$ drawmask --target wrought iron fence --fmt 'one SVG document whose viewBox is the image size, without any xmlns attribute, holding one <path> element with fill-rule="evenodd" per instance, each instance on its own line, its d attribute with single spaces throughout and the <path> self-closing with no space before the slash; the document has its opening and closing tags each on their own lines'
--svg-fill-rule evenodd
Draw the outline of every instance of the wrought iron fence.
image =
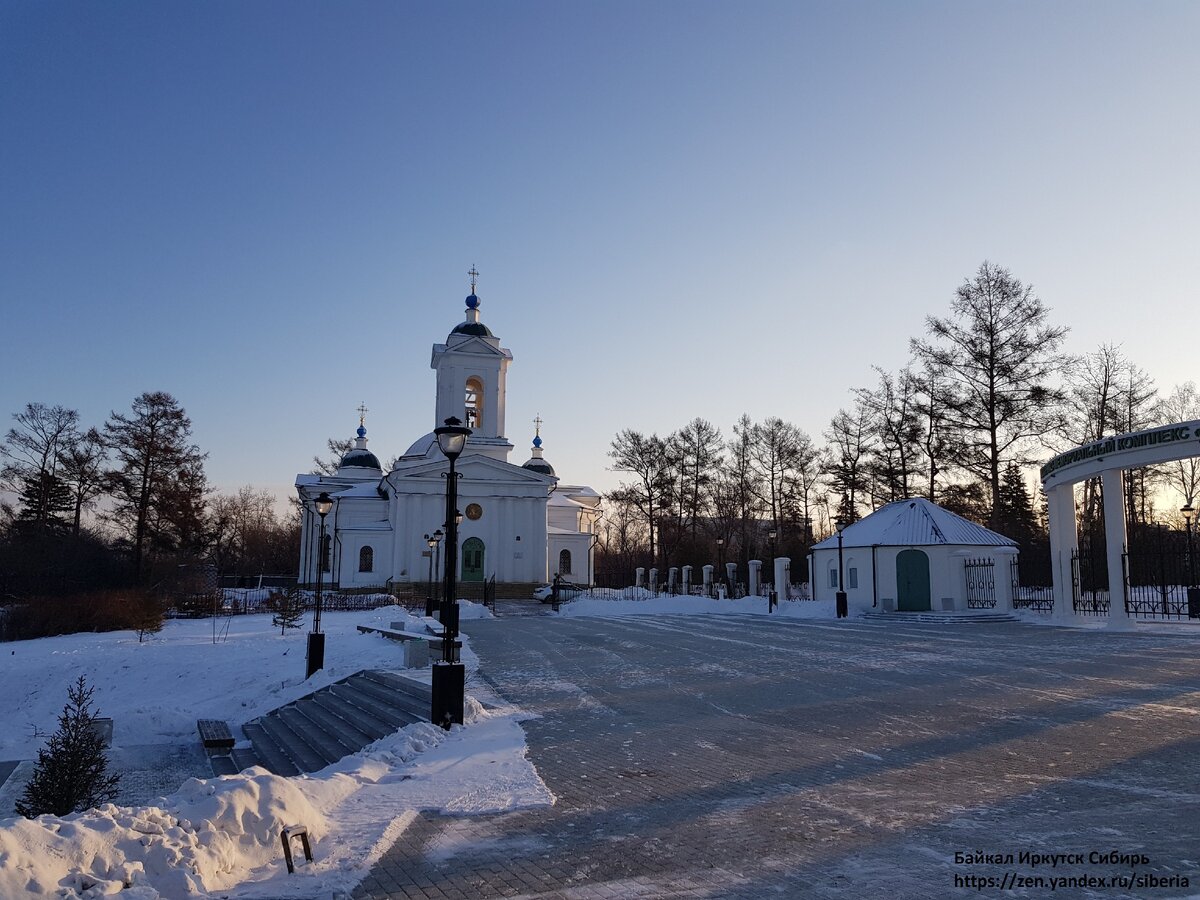
<svg viewBox="0 0 1200 900">
<path fill-rule="evenodd" d="M 1110 605 L 1107 564 L 1103 546 L 1089 545 L 1072 551 L 1072 599 L 1075 613 L 1081 615 L 1108 616 Z"/>
<path fill-rule="evenodd" d="M 1126 587 L 1126 607 L 1129 615 L 1141 618 L 1179 619 L 1189 618 L 1188 591 L 1195 581 L 1191 555 L 1187 548 L 1179 548 L 1166 544 L 1145 546 L 1132 546 L 1122 556 Z"/>
<path fill-rule="evenodd" d="M 990 609 L 996 607 L 994 560 L 989 558 L 965 559 L 963 564 L 966 582 L 966 600 L 968 609 Z"/>
</svg>

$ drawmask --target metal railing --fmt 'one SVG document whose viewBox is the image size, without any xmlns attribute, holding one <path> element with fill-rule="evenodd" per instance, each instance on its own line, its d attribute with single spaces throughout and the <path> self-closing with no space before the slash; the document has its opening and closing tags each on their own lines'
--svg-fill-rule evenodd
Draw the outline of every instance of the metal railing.
<svg viewBox="0 0 1200 900">
<path fill-rule="evenodd" d="M 963 561 L 966 587 L 966 600 L 968 609 L 990 609 L 996 607 L 995 576 L 995 564 L 993 559 L 987 558 L 974 558 Z"/>
</svg>

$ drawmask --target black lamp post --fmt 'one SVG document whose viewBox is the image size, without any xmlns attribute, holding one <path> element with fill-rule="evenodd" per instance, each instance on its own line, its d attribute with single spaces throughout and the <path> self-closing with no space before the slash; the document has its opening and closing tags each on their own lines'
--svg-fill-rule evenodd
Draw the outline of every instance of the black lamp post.
<svg viewBox="0 0 1200 900">
<path fill-rule="evenodd" d="M 432 617 L 434 610 L 434 586 L 433 579 L 435 551 L 443 537 L 443 532 L 439 529 L 432 535 L 425 534 L 424 538 L 427 542 L 429 559 L 429 572 L 427 590 L 427 599 L 425 613 L 426 617 Z"/>
<path fill-rule="evenodd" d="M 839 518 L 835 523 L 838 541 L 838 590 L 836 594 L 836 618 L 843 618 L 848 616 L 848 599 L 844 586 L 843 543 L 843 533 L 847 523 Z"/>
<path fill-rule="evenodd" d="M 773 561 L 775 557 L 775 543 L 777 536 L 777 529 L 771 529 L 768 534 L 770 545 L 770 555 L 773 566 Z"/>
<path fill-rule="evenodd" d="M 316 592 L 312 628 L 308 637 L 306 660 L 306 679 L 322 668 L 324 659 L 325 637 L 321 630 L 322 594 L 322 579 L 327 557 L 325 520 L 333 505 L 333 501 L 327 492 L 321 492 L 314 504 L 320 519 L 320 528 L 318 545 L 317 576 Z"/>
<path fill-rule="evenodd" d="M 463 450 L 471 429 L 465 427 L 457 417 L 446 418 L 444 425 L 434 430 L 441 451 L 449 461 L 446 495 L 446 524 L 447 528 L 443 593 L 440 618 L 442 626 L 442 661 L 433 664 L 431 721 L 448 729 L 452 723 L 463 723 L 465 680 L 464 668 L 459 659 L 458 625 L 459 620 L 456 590 L 458 527 L 461 517 L 457 510 L 457 476 L 455 462 Z"/>
</svg>

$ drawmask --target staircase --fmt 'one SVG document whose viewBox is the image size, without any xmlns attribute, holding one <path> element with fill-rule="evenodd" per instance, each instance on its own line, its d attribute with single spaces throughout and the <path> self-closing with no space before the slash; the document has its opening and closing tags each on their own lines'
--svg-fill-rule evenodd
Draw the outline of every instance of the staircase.
<svg viewBox="0 0 1200 900">
<path fill-rule="evenodd" d="M 1005 622 L 1021 622 L 1017 617 L 1010 613 L 985 612 L 981 613 L 951 612 L 863 612 L 860 617 L 864 620 L 896 623 L 949 624 L 979 624 Z"/>
<path fill-rule="evenodd" d="M 259 765 L 276 774 L 287 776 L 316 771 L 411 723 L 429 720 L 431 706 L 431 689 L 429 685 L 395 673 L 376 670 L 364 670 L 246 723 L 241 729 L 253 748 L 234 748 L 229 755 L 211 757 L 214 774 L 232 774 L 252 765 Z"/>
</svg>

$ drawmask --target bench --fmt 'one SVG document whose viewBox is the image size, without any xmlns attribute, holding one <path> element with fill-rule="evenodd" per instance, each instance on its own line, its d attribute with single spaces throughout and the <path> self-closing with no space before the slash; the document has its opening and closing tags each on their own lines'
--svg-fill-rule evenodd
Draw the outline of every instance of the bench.
<svg viewBox="0 0 1200 900">
<path fill-rule="evenodd" d="M 356 626 L 359 632 L 365 634 L 378 634 L 388 639 L 401 643 L 403 651 L 403 665 L 407 668 L 420 668 L 429 665 L 429 640 L 424 636 L 410 633 L 394 628 L 398 623 L 393 623 L 393 628 L 388 629 L 362 625 Z"/>
<path fill-rule="evenodd" d="M 196 724 L 201 738 L 202 744 L 207 751 L 216 751 L 218 755 L 229 753 L 235 744 L 234 738 L 227 723 L 221 720 L 209 719 L 199 719 Z"/>
</svg>

